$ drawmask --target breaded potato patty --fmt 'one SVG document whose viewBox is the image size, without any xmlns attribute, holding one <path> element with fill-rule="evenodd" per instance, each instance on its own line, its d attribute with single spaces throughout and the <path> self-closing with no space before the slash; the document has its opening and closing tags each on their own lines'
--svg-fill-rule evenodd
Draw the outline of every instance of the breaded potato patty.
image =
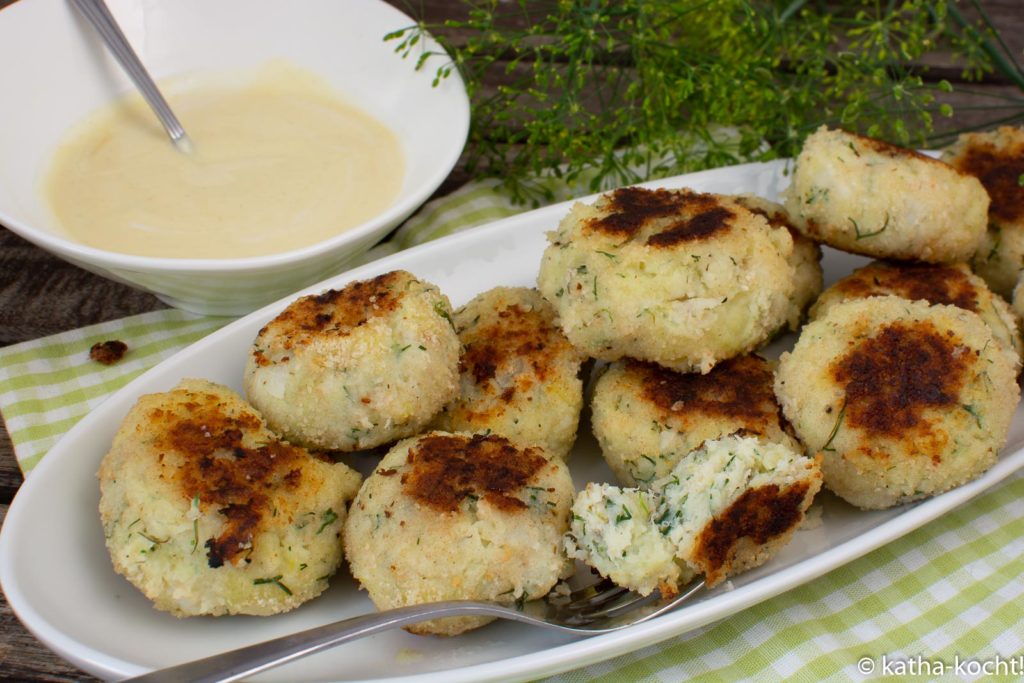
<svg viewBox="0 0 1024 683">
<path fill-rule="evenodd" d="M 258 414 L 230 389 L 202 380 L 184 380 L 169 392 L 142 396 L 126 417 L 99 469 L 101 495 L 99 508 L 107 546 L 115 568 L 160 608 L 177 616 L 238 614 L 267 615 L 287 611 L 320 594 L 341 562 L 341 533 L 348 504 L 359 488 L 361 476 L 347 466 L 317 459 L 304 450 L 278 440 Z"/>
<path fill-rule="evenodd" d="M 755 355 L 745 355 L 720 363 L 708 374 L 682 374 L 651 363 L 629 360 L 615 362 L 596 382 L 592 402 L 592 427 L 604 457 L 621 485 L 647 487 L 655 480 L 668 475 L 680 459 L 707 440 L 720 438 L 739 431 L 799 449 L 780 421 L 780 410 L 774 396 L 772 369 L 765 360 Z"/>
<path fill-rule="evenodd" d="M 954 167 L 979 179 L 991 199 L 988 216 L 988 229 L 982 242 L 970 261 L 972 268 L 987 281 L 993 291 L 1009 299 L 1024 264 L 1024 183 L 1020 182 L 1024 174 L 1024 128 L 1004 126 L 993 131 L 962 134 L 951 147 L 944 151 L 942 158 Z"/>
<path fill-rule="evenodd" d="M 556 309 L 568 340 L 588 355 L 611 362 L 625 356 L 651 361 L 681 371 L 708 371 L 718 362 L 754 349 L 790 320 L 795 286 L 792 264 L 793 241 L 788 231 L 769 227 L 767 220 L 727 197 L 682 190 L 650 190 L 630 186 L 603 195 L 592 205 L 577 203 L 549 236 L 538 279 L 539 290 Z"/>
<path fill-rule="evenodd" d="M 705 442 L 702 447 L 686 455 L 666 478 L 657 481 L 652 488 L 660 496 L 661 504 L 654 514 L 659 529 L 676 548 L 676 554 L 696 572 L 703 575 L 707 586 L 712 587 L 726 578 L 764 563 L 786 544 L 803 521 L 806 513 L 823 481 L 818 460 L 809 458 L 785 445 L 747 436 L 733 435 Z"/>
<path fill-rule="evenodd" d="M 843 131 L 822 127 L 807 138 L 797 159 L 791 184 L 784 193 L 785 205 L 797 228 L 810 238 L 843 250 L 875 257 L 943 263 L 967 261 L 978 248 L 986 229 L 989 204 L 988 194 L 977 179 L 944 163 L 913 151 Z"/>
<path fill-rule="evenodd" d="M 619 586 L 647 595 L 658 589 L 662 596 L 676 594 L 679 587 L 694 579 L 694 572 L 683 562 L 677 560 L 674 546 L 653 521 L 652 513 L 662 504 L 658 494 L 633 488 L 624 489 L 607 484 L 590 483 L 578 493 L 573 504 L 571 525 L 564 542 L 569 556 L 580 560 Z"/>
<path fill-rule="evenodd" d="M 480 294 L 455 312 L 454 319 L 457 332 L 464 348 L 460 363 L 461 392 L 458 398 L 444 409 L 433 422 L 434 428 L 446 431 L 495 432 L 521 445 L 539 445 L 550 455 L 565 459 L 574 443 L 583 401 L 583 386 L 579 374 L 585 356 L 571 345 L 557 325 L 553 308 L 535 289 L 499 287 Z"/>
<path fill-rule="evenodd" d="M 764 216 L 772 228 L 788 230 L 793 242 L 793 250 L 789 261 L 793 270 L 794 290 L 790 298 L 788 325 L 791 330 L 797 330 L 809 305 L 822 293 L 823 283 L 823 270 L 821 264 L 822 253 L 819 245 L 806 237 L 797 230 L 784 206 L 755 195 L 745 194 L 732 197 L 739 203 L 754 213 Z"/>
<path fill-rule="evenodd" d="M 262 412 L 270 426 L 291 441 L 312 448 L 351 451 L 369 448 L 417 433 L 449 402 L 459 394 L 458 361 L 462 349 L 452 323 L 450 302 L 434 285 L 418 280 L 408 272 L 396 271 L 296 300 L 258 332 L 245 369 L 245 387 L 249 400 Z"/>
<path fill-rule="evenodd" d="M 573 571 L 561 542 L 568 525 L 574 490 L 569 473 L 561 459 L 548 457 L 539 447 L 519 447 L 499 435 L 433 432 L 396 443 L 366 482 L 352 506 L 345 530 L 344 548 L 353 574 L 379 609 L 453 599 L 489 600 L 509 604 L 542 597 Z M 424 622 L 408 628 L 416 634 L 455 635 L 491 621 L 489 617 L 455 617 Z"/>
<path fill-rule="evenodd" d="M 805 326 L 793 350 L 782 356 L 776 375 L 775 390 L 782 408 L 808 453 L 822 453 L 826 487 L 861 508 L 884 508 L 937 494 L 976 478 L 991 466 L 1004 443 L 1019 397 L 1013 355 L 995 342 L 990 328 L 975 314 L 958 307 L 885 296 L 834 304 L 823 316 Z"/>
<path fill-rule="evenodd" d="M 916 262 L 892 262 L 874 261 L 833 284 L 815 303 L 810 313 L 812 319 L 823 316 L 835 304 L 854 299 L 891 295 L 911 300 L 923 300 L 930 304 L 953 305 L 978 314 L 990 328 L 996 341 L 1015 355 L 1019 365 L 1024 346 L 1020 337 L 1018 316 L 1002 298 L 993 294 L 983 279 L 973 273 L 966 264 L 928 264 Z"/>
</svg>

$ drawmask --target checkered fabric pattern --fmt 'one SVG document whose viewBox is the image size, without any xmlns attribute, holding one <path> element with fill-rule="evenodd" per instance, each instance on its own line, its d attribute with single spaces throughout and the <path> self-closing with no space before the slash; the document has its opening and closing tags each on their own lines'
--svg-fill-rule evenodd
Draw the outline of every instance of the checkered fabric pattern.
<svg viewBox="0 0 1024 683">
<path fill-rule="evenodd" d="M 899 677 L 911 680 L 1022 680 L 1024 671 L 1024 474 L 1019 472 L 971 502 L 901 538 L 815 580 L 712 625 L 635 652 L 551 678 L 562 683 L 589 682 L 711 680 L 758 680 L 857 681 Z M 224 325 L 228 319 L 202 317 L 169 309 L 110 322 L 0 349 L 0 406 L 22 470 L 28 475 L 54 442 L 85 414 L 130 380 L 183 347 Z M 389 240 L 368 253 L 366 261 L 520 211 L 490 181 L 472 184 L 425 207 Z M 110 339 L 124 340 L 131 349 L 120 363 L 107 367 L 87 359 L 91 344 Z"/>
</svg>

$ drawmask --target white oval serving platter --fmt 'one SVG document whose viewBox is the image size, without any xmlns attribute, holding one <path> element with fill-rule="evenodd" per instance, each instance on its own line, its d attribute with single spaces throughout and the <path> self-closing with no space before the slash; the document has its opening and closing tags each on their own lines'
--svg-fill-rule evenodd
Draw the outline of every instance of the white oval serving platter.
<svg viewBox="0 0 1024 683">
<path fill-rule="evenodd" d="M 175 618 L 152 608 L 144 597 L 111 569 L 97 512 L 99 493 L 95 473 L 124 415 L 141 394 L 167 390 L 183 377 L 202 377 L 240 389 L 244 359 L 257 330 L 295 297 L 289 297 L 235 322 L 186 349 L 130 383 L 75 426 L 44 458 L 15 497 L 0 535 L 0 581 L 11 606 L 29 630 L 61 656 L 90 673 L 109 679 L 133 675 L 374 610 L 372 605 L 343 568 L 325 594 L 291 613 L 270 617 Z M 907 533 L 981 493 L 1024 465 L 1024 416 L 1018 410 L 1007 446 L 996 465 L 977 481 L 915 505 L 870 512 L 857 510 L 828 494 L 821 494 L 822 525 L 799 531 L 789 545 L 769 563 L 707 593 L 674 612 L 630 629 L 587 639 L 559 635 L 503 621 L 457 638 L 418 637 L 398 630 L 327 651 L 265 673 L 253 679 L 271 681 L 388 680 L 464 682 L 526 680 L 586 665 L 662 641 L 724 618 L 821 575 Z M 457 307 L 481 291 L 497 285 L 534 285 L 546 234 L 567 211 L 568 203 L 536 210 L 414 248 L 330 279 L 298 294 L 316 292 L 395 269 L 405 269 L 440 286 Z M 782 162 L 731 167 L 648 183 L 651 187 L 681 187 L 728 193 L 753 192 L 773 200 L 787 183 Z M 585 422 L 570 463 L 577 484 L 611 478 Z M 825 249 L 826 285 L 865 260 Z M 773 344 L 765 353 L 774 356 L 794 341 L 792 335 Z"/>
</svg>

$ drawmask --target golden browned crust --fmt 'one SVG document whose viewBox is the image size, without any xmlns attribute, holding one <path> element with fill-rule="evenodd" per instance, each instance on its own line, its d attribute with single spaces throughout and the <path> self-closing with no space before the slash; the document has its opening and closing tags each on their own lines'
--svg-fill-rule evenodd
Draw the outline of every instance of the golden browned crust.
<svg viewBox="0 0 1024 683">
<path fill-rule="evenodd" d="M 935 161 L 932 158 L 910 149 L 899 146 L 874 138 L 862 136 L 846 131 L 847 134 L 855 138 L 863 145 L 880 154 L 894 158 L 903 158 L 926 159 L 930 161 Z"/>
<path fill-rule="evenodd" d="M 735 217 L 735 213 L 724 207 L 715 207 L 672 225 L 659 233 L 650 236 L 647 241 L 648 246 L 663 247 L 671 247 L 686 242 L 700 240 L 728 229 L 730 220 Z"/>
<path fill-rule="evenodd" d="M 917 434 L 917 452 L 939 460 L 940 444 L 934 442 L 931 426 L 924 413 L 929 409 L 956 404 L 974 354 L 968 353 L 951 331 L 942 334 L 931 322 L 923 321 L 912 324 L 899 322 L 886 325 L 870 337 L 859 342 L 832 364 L 830 371 L 835 381 L 844 388 L 845 402 L 837 419 L 845 419 L 852 426 L 862 429 L 866 434 L 904 439 L 912 432 Z"/>
<path fill-rule="evenodd" d="M 755 544 L 762 545 L 795 529 L 802 522 L 804 504 L 810 485 L 809 481 L 801 481 L 782 488 L 773 484 L 747 490 L 726 509 L 707 524 L 695 542 L 691 561 L 699 566 L 705 575 L 705 580 L 710 587 L 725 577 L 741 539 L 748 538 Z"/>
<path fill-rule="evenodd" d="M 259 366 L 270 363 L 258 348 L 260 339 L 270 333 L 281 336 L 285 350 L 308 344 L 314 335 L 333 334 L 340 337 L 346 336 L 372 319 L 387 315 L 398 307 L 404 294 L 403 284 L 412 279 L 411 275 L 402 271 L 393 271 L 368 280 L 352 282 L 339 290 L 331 289 L 316 295 L 305 296 L 292 303 L 273 320 L 261 329 L 256 339 L 257 349 L 253 352 Z"/>
<path fill-rule="evenodd" d="M 503 437 L 495 435 L 450 435 L 437 433 L 424 436 L 409 452 L 407 461 L 410 468 L 401 478 L 404 494 L 441 512 L 454 512 L 465 498 L 472 497 L 481 498 L 498 508 L 509 512 L 526 509 L 526 504 L 514 495 L 528 484 L 548 461 L 538 448 L 519 448 Z M 381 471 L 382 475 L 389 476 L 388 471 Z"/>
<path fill-rule="evenodd" d="M 735 199 L 746 208 L 753 213 L 764 217 L 770 226 L 774 228 L 784 228 L 788 230 L 794 235 L 799 235 L 799 233 L 793 225 L 788 215 L 782 211 L 778 210 L 774 210 L 770 211 L 759 206 L 756 206 L 749 202 L 742 196 L 739 196 Z"/>
<path fill-rule="evenodd" d="M 206 542 L 208 565 L 216 568 L 227 562 L 236 564 L 244 558 L 261 527 L 273 513 L 272 493 L 279 490 L 297 490 L 302 484 L 303 466 L 311 457 L 305 450 L 268 438 L 262 438 L 258 447 L 246 446 L 253 441 L 244 437 L 264 433 L 263 421 L 253 412 L 227 408 L 223 396 L 210 392 L 185 392 L 178 390 L 169 394 L 170 402 L 148 411 L 145 417 L 147 426 L 156 435 L 152 444 L 158 451 L 159 478 L 173 483 L 185 500 L 197 500 L 202 512 L 214 508 L 227 519 L 222 534 Z"/>
<path fill-rule="evenodd" d="M 965 272 L 956 266 L 909 262 L 897 264 L 879 263 L 868 264 L 835 284 L 833 288 L 847 298 L 864 298 L 891 294 L 912 300 L 924 300 L 934 305 L 952 305 L 974 312 L 978 312 L 978 291 Z"/>
<path fill-rule="evenodd" d="M 701 416 L 732 418 L 743 422 L 745 430 L 753 434 L 767 434 L 770 426 L 779 427 L 779 409 L 774 397 L 772 372 L 765 360 L 755 355 L 745 355 L 719 363 L 707 374 L 679 373 L 654 364 L 632 360 L 628 361 L 629 371 L 639 373 L 643 387 L 643 397 L 661 410 L 665 421 L 697 419 Z"/>
<path fill-rule="evenodd" d="M 973 137 L 951 162 L 954 167 L 963 172 L 977 177 L 985 188 L 991 200 L 989 211 L 990 215 L 1000 221 L 1013 222 L 1024 219 L 1024 185 L 1020 182 L 1024 174 L 1024 141 L 1019 140 L 1004 146 L 998 146 L 989 141 Z"/>
<path fill-rule="evenodd" d="M 933 165 L 947 166 L 948 165 L 944 162 L 922 153 L 877 139 L 858 135 L 845 130 L 846 134 L 854 138 L 865 147 L 880 154 L 896 159 L 911 159 L 920 160 Z M 960 175 L 964 175 L 963 171 L 959 169 L 955 169 Z M 856 155 L 856 149 L 852 149 Z"/>
<path fill-rule="evenodd" d="M 460 361 L 460 373 L 472 375 L 476 384 L 481 385 L 494 378 L 500 365 L 513 359 L 522 359 L 530 365 L 533 373 L 525 372 L 518 374 L 514 384 L 505 388 L 497 398 L 506 403 L 510 402 L 517 392 L 527 391 L 537 382 L 543 382 L 555 372 L 559 360 L 572 351 L 572 347 L 556 325 L 540 312 L 517 304 L 510 304 L 497 312 L 498 320 L 491 324 L 463 325 L 457 330 L 464 345 L 464 351 Z"/>
<path fill-rule="evenodd" d="M 670 221 L 648 236 L 645 244 L 655 247 L 673 247 L 679 244 L 705 239 L 728 229 L 735 213 L 723 204 L 714 195 L 697 193 L 690 190 L 670 190 L 664 189 L 650 190 L 638 187 L 619 188 L 604 196 L 600 208 L 605 214 L 586 222 L 585 229 L 590 231 L 631 238 L 642 232 L 646 226 L 655 221 Z"/>
<path fill-rule="evenodd" d="M 797 229 L 787 211 L 780 205 L 776 208 L 765 208 L 771 203 L 749 195 L 735 195 L 734 200 L 753 214 L 763 217 L 773 229 L 784 229 L 788 232 L 795 243 L 800 241 L 813 242 Z"/>
</svg>

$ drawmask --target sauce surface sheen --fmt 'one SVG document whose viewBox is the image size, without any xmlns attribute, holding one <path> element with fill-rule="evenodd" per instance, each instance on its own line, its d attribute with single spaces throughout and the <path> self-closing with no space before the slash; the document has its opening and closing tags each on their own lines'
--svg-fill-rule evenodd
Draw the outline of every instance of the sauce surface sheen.
<svg viewBox="0 0 1024 683">
<path fill-rule="evenodd" d="M 386 209 L 397 197 L 404 179 L 405 161 L 399 140 L 388 128 L 335 93 L 313 73 L 275 62 L 242 82 L 177 89 L 170 85 L 164 92 L 194 144 L 190 154 L 177 151 L 141 98 L 136 94 L 97 111 L 75 128 L 57 151 L 44 182 L 43 192 L 62 229 L 74 240 L 93 247 L 134 255 L 179 258 L 239 258 L 279 253 L 315 244 L 360 224 Z"/>
</svg>

